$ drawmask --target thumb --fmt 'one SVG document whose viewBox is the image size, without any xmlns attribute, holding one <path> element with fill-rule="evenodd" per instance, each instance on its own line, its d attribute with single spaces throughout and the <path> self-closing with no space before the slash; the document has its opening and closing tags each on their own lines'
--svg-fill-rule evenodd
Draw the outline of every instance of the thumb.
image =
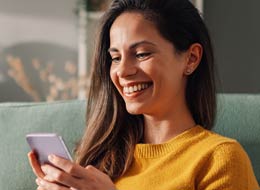
<svg viewBox="0 0 260 190">
<path fill-rule="evenodd" d="M 92 165 L 87 165 L 85 168 L 85 169 L 94 171 L 98 171 L 101 172 L 99 170 Z"/>
</svg>

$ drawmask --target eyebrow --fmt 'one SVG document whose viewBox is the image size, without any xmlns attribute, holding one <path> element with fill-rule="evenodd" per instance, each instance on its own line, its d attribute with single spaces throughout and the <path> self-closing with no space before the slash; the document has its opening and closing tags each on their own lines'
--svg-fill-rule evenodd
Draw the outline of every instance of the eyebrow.
<svg viewBox="0 0 260 190">
<path fill-rule="evenodd" d="M 136 42 L 130 45 L 129 48 L 129 49 L 133 49 L 141 45 L 146 44 L 154 46 L 155 46 L 157 45 L 153 43 L 145 40 L 137 42 Z M 110 48 L 109 47 L 108 52 L 118 52 L 118 49 L 116 48 L 112 48 L 114 47 Z"/>
</svg>

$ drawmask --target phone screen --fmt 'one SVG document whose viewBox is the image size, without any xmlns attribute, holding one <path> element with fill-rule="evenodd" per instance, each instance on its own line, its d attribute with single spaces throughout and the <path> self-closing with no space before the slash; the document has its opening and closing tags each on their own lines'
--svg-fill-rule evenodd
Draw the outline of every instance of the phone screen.
<svg viewBox="0 0 260 190">
<path fill-rule="evenodd" d="M 26 135 L 26 139 L 31 149 L 32 150 L 36 153 L 38 160 L 41 165 L 44 164 L 49 164 L 51 163 L 48 161 L 48 157 L 51 153 L 58 156 L 72 161 L 72 158 L 63 140 L 62 141 L 62 137 L 54 133 L 34 133 Z"/>
</svg>

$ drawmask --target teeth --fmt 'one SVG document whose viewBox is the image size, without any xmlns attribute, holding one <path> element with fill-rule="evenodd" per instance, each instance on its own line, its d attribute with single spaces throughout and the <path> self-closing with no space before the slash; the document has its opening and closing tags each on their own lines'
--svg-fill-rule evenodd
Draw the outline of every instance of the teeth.
<svg viewBox="0 0 260 190">
<path fill-rule="evenodd" d="M 145 83 L 141 84 L 135 85 L 128 87 L 124 87 L 123 90 L 124 93 L 128 94 L 139 91 L 143 90 L 149 87 L 149 85 L 147 83 L 143 84 Z"/>
<path fill-rule="evenodd" d="M 134 89 L 131 85 L 131 87 L 129 87 L 129 91 L 131 94 L 134 90 Z"/>
<path fill-rule="evenodd" d="M 141 84 L 138 84 L 138 90 L 140 91 L 142 88 Z"/>
</svg>

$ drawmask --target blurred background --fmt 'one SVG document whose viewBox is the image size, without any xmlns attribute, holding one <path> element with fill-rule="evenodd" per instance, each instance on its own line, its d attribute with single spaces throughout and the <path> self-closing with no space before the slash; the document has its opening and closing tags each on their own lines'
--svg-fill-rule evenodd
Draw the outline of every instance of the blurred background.
<svg viewBox="0 0 260 190">
<path fill-rule="evenodd" d="M 110 1 L 100 0 L 47 0 L 43 1 L 37 0 L 0 0 L 0 102 L 27 101 L 49 101 L 73 99 L 84 99 L 88 86 L 90 64 L 95 42 L 98 21 Z M 260 69 L 260 55 L 258 46 L 259 40 L 260 27 L 258 23 L 260 0 L 254 0 L 246 1 L 240 0 L 192 0 L 201 12 L 210 32 L 213 42 L 219 79 L 218 92 L 233 93 L 260 93 L 260 87 L 259 83 L 260 79 L 258 72 Z"/>
<path fill-rule="evenodd" d="M 241 0 L 204 0 L 204 17 L 207 25 L 210 31 L 214 46 L 216 63 L 218 67 L 218 72 L 221 85 L 219 85 L 219 92 L 234 93 L 260 93 L 260 73 L 259 75 L 260 68 L 260 25 L 259 23 L 260 13 L 259 9 L 260 5 L 260 0 L 251 0 L 247 1 Z"/>
</svg>

